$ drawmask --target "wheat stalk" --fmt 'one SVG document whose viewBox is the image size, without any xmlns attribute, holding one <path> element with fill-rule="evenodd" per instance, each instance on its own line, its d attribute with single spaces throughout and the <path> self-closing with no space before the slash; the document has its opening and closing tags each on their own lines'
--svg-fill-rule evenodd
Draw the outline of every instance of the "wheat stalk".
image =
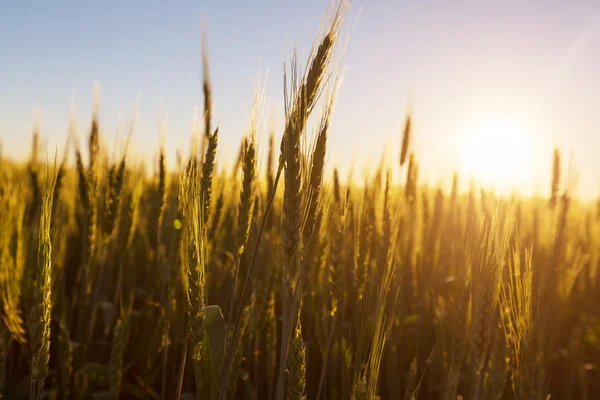
<svg viewBox="0 0 600 400">
<path fill-rule="evenodd" d="M 29 320 L 30 339 L 32 355 L 32 365 L 30 399 L 41 399 L 45 380 L 48 373 L 48 364 L 50 356 L 50 329 L 52 302 L 52 249 L 50 229 L 53 192 L 57 176 L 54 173 L 52 177 L 48 176 L 46 191 L 43 198 L 39 227 L 38 248 L 38 258 L 34 281 L 35 286 L 34 291 L 33 304 Z"/>
</svg>

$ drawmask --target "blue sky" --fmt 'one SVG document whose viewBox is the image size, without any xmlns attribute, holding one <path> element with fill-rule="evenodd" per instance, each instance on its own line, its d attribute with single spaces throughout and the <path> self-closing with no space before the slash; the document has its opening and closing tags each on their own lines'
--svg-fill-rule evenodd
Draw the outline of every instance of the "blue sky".
<svg viewBox="0 0 600 400">
<path fill-rule="evenodd" d="M 525 127 L 532 143 L 528 153 L 532 160 L 527 180 L 518 183 L 523 190 L 547 194 L 552 146 L 560 145 L 567 159 L 572 152 L 580 175 L 579 192 L 584 198 L 597 195 L 600 188 L 600 111 L 600 5 L 590 1 L 398 1 L 367 0 L 353 3 L 345 28 L 350 39 L 344 60 L 346 70 L 331 127 L 328 166 L 339 165 L 344 172 L 354 162 L 357 177 L 368 160 L 378 160 L 384 150 L 396 161 L 408 95 L 413 92 L 415 151 L 421 161 L 423 177 L 432 185 L 442 183 L 447 186 L 452 171 L 461 168 L 461 144 L 464 136 L 479 119 L 508 119 Z M 189 143 L 194 105 L 202 105 L 201 74 L 201 20 L 206 22 L 214 103 L 214 119 L 220 123 L 221 140 L 218 155 L 223 162 L 231 160 L 247 123 L 258 76 L 268 70 L 266 124 L 280 132 L 283 124 L 282 66 L 292 44 L 297 41 L 301 60 L 305 60 L 328 1 L 132 1 L 14 1 L 4 5 L 0 20 L 0 134 L 5 152 L 20 158 L 28 153 L 34 116 L 40 115 L 41 133 L 50 149 L 64 144 L 72 95 L 74 91 L 81 137 L 88 131 L 94 81 L 100 83 L 100 115 L 106 141 L 112 142 L 120 109 L 125 124 L 139 95 L 139 118 L 132 145 L 138 155 L 150 160 L 157 147 L 161 105 L 170 112 L 166 143 L 173 165 L 175 152 Z M 260 138 L 266 148 L 266 133 Z"/>
</svg>

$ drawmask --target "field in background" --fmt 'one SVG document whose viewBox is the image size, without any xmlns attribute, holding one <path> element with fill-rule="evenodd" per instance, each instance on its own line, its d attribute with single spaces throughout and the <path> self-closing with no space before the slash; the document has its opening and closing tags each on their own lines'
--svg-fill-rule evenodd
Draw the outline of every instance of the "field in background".
<svg viewBox="0 0 600 400">
<path fill-rule="evenodd" d="M 574 203 L 564 176 L 559 150 L 555 151 L 550 199 L 530 199 L 501 196 L 472 186 L 468 193 L 459 193 L 456 174 L 451 191 L 426 187 L 419 181 L 418 160 L 411 154 L 411 117 L 399 136 L 401 176 L 393 176 L 383 164 L 359 187 L 324 174 L 329 124 L 339 80 L 332 57 L 343 44 L 339 36 L 347 5 L 343 2 L 329 14 L 304 69 L 294 59 L 287 78 L 286 121 L 281 144 L 271 136 L 265 176 L 258 176 L 256 141 L 260 100 L 256 100 L 248 134 L 242 139 L 236 165 L 229 171 L 215 171 L 220 132 L 213 126 L 210 80 L 204 75 L 204 135 L 191 141 L 191 152 L 180 157 L 178 165 L 167 166 L 161 145 L 154 176 L 128 161 L 127 144 L 114 155 L 102 144 L 101 123 L 95 111 L 85 148 L 71 139 L 64 152 L 76 155 L 73 168 L 63 158 L 53 161 L 39 153 L 39 134 L 34 132 L 32 156 L 25 164 L 11 162 L 6 148 L 0 158 L 0 398 L 185 399 L 457 399 L 599 399 L 600 395 L 600 208 Z M 315 132 L 306 129 L 309 116 L 315 121 Z"/>
</svg>

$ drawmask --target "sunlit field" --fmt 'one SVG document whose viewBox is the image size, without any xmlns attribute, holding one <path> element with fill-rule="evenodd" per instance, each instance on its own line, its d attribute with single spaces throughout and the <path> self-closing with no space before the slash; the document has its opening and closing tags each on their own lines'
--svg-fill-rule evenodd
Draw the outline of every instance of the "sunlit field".
<svg viewBox="0 0 600 400">
<path fill-rule="evenodd" d="M 280 131 L 266 132 L 261 119 L 264 100 L 258 88 L 237 154 L 222 154 L 219 125 L 213 115 L 213 96 L 206 47 L 204 51 L 203 106 L 199 132 L 174 159 L 166 154 L 164 132 L 145 134 L 156 143 L 155 157 L 142 161 L 131 156 L 130 131 L 113 143 L 103 128 L 101 100 L 94 104 L 91 120 L 82 133 L 72 124 L 61 149 L 43 147 L 44 130 L 33 131 L 30 157 L 16 160 L 5 145 L 0 154 L 0 399 L 247 399 L 308 400 L 441 399 L 594 400 L 600 396 L 600 201 L 582 202 L 574 193 L 577 179 L 558 147 L 552 154 L 537 154 L 527 122 L 501 114 L 474 119 L 459 140 L 460 164 L 448 186 L 427 184 L 420 174 L 420 161 L 413 142 L 420 136 L 412 113 L 405 111 L 395 137 L 399 158 L 373 162 L 363 181 L 340 174 L 335 165 L 328 165 L 328 135 L 343 71 L 339 64 L 348 38 L 341 34 L 349 5 L 341 1 L 327 12 L 307 59 L 293 57 L 286 62 L 284 125 Z M 551 196 L 526 197 L 513 188 L 532 180 L 532 154 L 546 159 L 552 180 L 542 183 Z"/>
</svg>

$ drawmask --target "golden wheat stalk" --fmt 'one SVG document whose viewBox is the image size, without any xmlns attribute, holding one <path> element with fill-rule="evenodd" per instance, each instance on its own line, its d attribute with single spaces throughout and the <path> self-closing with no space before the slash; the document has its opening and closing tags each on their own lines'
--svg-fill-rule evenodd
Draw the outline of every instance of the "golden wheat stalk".
<svg viewBox="0 0 600 400">
<path fill-rule="evenodd" d="M 48 364 L 50 356 L 50 328 L 52 304 L 52 248 L 50 226 L 51 228 L 51 216 L 53 193 L 56 180 L 56 173 L 47 171 L 47 178 L 46 189 L 43 199 L 40 217 L 38 244 L 38 257 L 34 280 L 35 288 L 29 323 L 31 349 L 32 353 L 31 389 L 30 394 L 31 399 L 41 399 L 45 380 L 48 373 Z"/>
</svg>

